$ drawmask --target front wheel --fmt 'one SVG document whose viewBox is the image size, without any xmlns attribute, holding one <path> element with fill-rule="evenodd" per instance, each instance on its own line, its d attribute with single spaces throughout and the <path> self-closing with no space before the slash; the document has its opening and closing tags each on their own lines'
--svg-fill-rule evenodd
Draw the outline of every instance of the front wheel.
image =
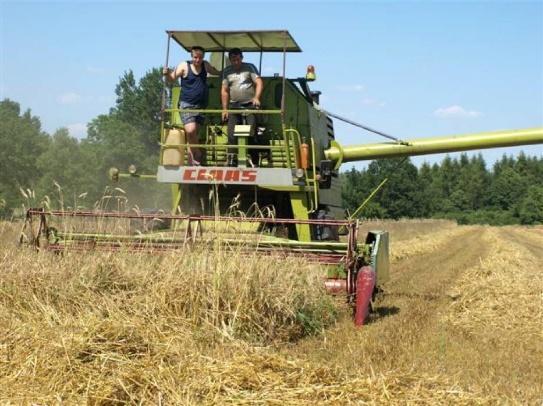
<svg viewBox="0 0 543 406">
<path fill-rule="evenodd" d="M 364 266 L 358 271 L 356 281 L 356 288 L 355 311 L 354 321 L 356 326 L 363 326 L 370 312 L 370 306 L 373 295 L 376 279 L 375 272 L 371 266 Z"/>
</svg>

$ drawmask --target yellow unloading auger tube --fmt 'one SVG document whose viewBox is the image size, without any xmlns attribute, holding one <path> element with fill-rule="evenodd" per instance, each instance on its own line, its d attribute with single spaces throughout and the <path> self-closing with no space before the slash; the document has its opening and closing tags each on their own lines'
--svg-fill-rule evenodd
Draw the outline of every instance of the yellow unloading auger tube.
<svg viewBox="0 0 543 406">
<path fill-rule="evenodd" d="M 532 128 L 530 129 L 497 131 L 440 137 L 425 138 L 399 142 L 389 142 L 342 147 L 338 142 L 332 141 L 330 148 L 324 151 L 326 159 L 333 161 L 337 169 L 343 163 L 357 161 L 378 159 L 452 152 L 512 146 L 517 146 L 535 144 L 543 144 L 543 128 Z"/>
</svg>

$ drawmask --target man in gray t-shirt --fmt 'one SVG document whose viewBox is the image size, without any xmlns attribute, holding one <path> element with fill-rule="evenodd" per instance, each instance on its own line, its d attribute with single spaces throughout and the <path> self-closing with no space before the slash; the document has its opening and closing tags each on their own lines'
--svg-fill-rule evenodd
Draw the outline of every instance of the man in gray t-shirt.
<svg viewBox="0 0 543 406">
<path fill-rule="evenodd" d="M 229 51 L 229 58 L 231 65 L 224 69 L 221 93 L 221 99 L 223 111 L 222 116 L 223 121 L 228 121 L 228 143 L 232 145 L 236 144 L 234 133 L 235 125 L 241 124 L 242 117 L 241 114 L 230 114 L 225 110 L 234 109 L 258 109 L 260 106 L 260 100 L 263 88 L 263 82 L 258 73 L 257 69 L 253 64 L 243 63 L 243 56 L 242 52 L 239 48 L 235 48 Z M 250 138 L 250 143 L 255 143 L 255 138 L 256 122 L 255 115 L 251 114 L 246 117 L 247 124 L 251 125 Z M 233 166 L 235 159 L 235 153 L 237 150 L 233 149 L 229 151 L 229 164 Z M 254 162 L 256 160 L 255 151 L 250 151 Z"/>
</svg>

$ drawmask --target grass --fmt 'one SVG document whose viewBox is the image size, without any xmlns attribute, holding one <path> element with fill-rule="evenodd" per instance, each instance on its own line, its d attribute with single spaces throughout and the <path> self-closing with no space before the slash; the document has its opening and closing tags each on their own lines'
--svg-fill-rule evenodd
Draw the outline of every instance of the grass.
<svg viewBox="0 0 543 406">
<path fill-rule="evenodd" d="M 448 222 L 404 222 L 374 225 L 370 228 L 394 228 L 402 238 L 392 238 L 392 278 L 369 326 L 356 330 L 344 305 L 323 293 L 322 280 L 323 270 L 298 259 L 239 254 L 234 248 L 215 251 L 181 250 L 163 255 L 140 255 L 126 252 L 53 255 L 18 249 L 15 245 L 19 224 L 0 222 L 0 402 L 7 404 L 53 403 L 126 404 L 338 404 L 354 403 L 449 404 L 541 403 L 543 388 L 543 355 L 541 335 L 543 281 L 537 271 L 543 265 L 541 229 L 457 227 Z"/>
<path fill-rule="evenodd" d="M 391 242 L 412 240 L 414 238 L 423 238 L 436 232 L 443 232 L 456 229 L 456 222 L 448 220 L 426 219 L 402 219 L 400 220 L 365 220 L 360 224 L 359 235 L 364 236 L 371 230 L 385 230 L 389 232 L 391 237 Z"/>
<path fill-rule="evenodd" d="M 304 336 L 318 333 L 335 320 L 333 300 L 324 293 L 321 277 L 323 271 L 298 259 L 240 255 L 234 250 L 219 250 L 211 254 L 206 251 L 185 249 L 159 256 L 124 253 L 67 253 L 61 256 L 11 248 L 2 249 L 3 265 L 0 286 L 1 367 L 0 380 L 5 399 L 48 401 L 59 398 L 73 403 L 89 397 L 100 401 L 119 398 L 118 387 L 131 387 L 137 399 L 148 399 L 152 390 L 146 385 L 134 387 L 132 373 L 125 375 L 126 371 L 178 369 L 188 353 L 200 355 L 225 351 L 231 346 L 243 345 L 260 346 L 297 340 Z M 2 223 L 3 241 L 15 239 L 16 234 L 13 225 Z M 297 269 L 286 277 L 285 269 Z"/>
<path fill-rule="evenodd" d="M 326 331 L 323 336 L 307 339 L 282 351 L 287 356 L 310 354 L 309 358 L 321 365 L 338 365 L 356 376 L 368 376 L 377 372 L 387 376 L 392 372 L 406 379 L 414 374 L 426 374 L 437 377 L 440 383 L 453 382 L 466 396 L 468 403 L 540 404 L 543 397 L 543 345 L 542 339 L 543 311 L 543 280 L 542 275 L 543 255 L 531 252 L 527 241 L 518 242 L 515 234 L 524 235 L 533 230 L 519 227 L 504 229 L 485 227 L 459 227 L 454 230 L 439 231 L 427 236 L 425 250 L 421 240 L 415 237 L 417 255 L 398 255 L 393 245 L 391 281 L 385 287 L 385 294 L 371 323 L 361 330 L 353 330 L 345 320 Z M 399 402 L 407 401 L 403 393 L 396 393 L 393 398 Z M 534 234 L 528 237 L 534 242 L 543 240 Z M 401 241 L 396 248 L 403 249 L 407 241 Z M 445 402 L 436 395 L 434 403 Z"/>
</svg>

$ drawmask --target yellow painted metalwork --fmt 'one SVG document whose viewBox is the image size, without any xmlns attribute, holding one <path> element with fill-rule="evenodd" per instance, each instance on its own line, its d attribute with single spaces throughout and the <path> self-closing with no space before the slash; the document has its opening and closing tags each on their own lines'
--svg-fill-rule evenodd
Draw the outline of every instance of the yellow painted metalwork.
<svg viewBox="0 0 543 406">
<path fill-rule="evenodd" d="M 418 139 L 411 140 L 404 144 L 390 142 L 364 145 L 341 147 L 336 143 L 332 142 L 332 147 L 325 151 L 326 158 L 336 162 L 336 167 L 342 162 L 348 162 L 386 158 L 453 152 L 482 149 L 543 143 L 543 128 L 531 128 L 533 129 L 511 130 L 479 133 L 463 135 L 455 135 L 443 137 Z"/>
<path fill-rule="evenodd" d="M 370 194 L 355 211 L 354 213 L 349 216 L 349 219 L 354 219 L 362 210 L 373 197 L 382 187 L 388 180 L 388 178 L 385 178 Z"/>
<path fill-rule="evenodd" d="M 311 213 L 317 211 L 319 202 L 318 191 L 318 182 L 316 178 L 317 171 L 316 170 L 316 162 L 315 147 L 315 143 L 313 138 L 310 138 L 311 145 L 312 161 L 312 167 L 313 177 L 310 179 L 307 175 L 307 170 L 306 172 L 306 176 L 309 184 L 310 181 L 313 185 L 314 193 L 314 203 L 312 204 L 312 208 Z"/>
<path fill-rule="evenodd" d="M 292 128 L 287 128 L 283 131 L 287 134 L 294 134 L 295 137 L 296 135 L 296 142 L 293 143 L 292 148 L 294 149 L 294 153 L 295 163 L 296 168 L 300 168 L 299 156 L 298 155 L 296 151 L 300 148 L 299 147 L 301 143 L 301 138 L 300 134 L 296 129 Z M 288 151 L 288 156 L 290 160 L 290 151 Z"/>
<path fill-rule="evenodd" d="M 304 192 L 291 192 L 290 197 L 293 214 L 295 219 L 300 220 L 309 220 L 308 211 L 308 203 L 307 194 Z M 296 224 L 297 240 L 300 241 L 311 241 L 311 234 L 309 224 Z"/>
</svg>

